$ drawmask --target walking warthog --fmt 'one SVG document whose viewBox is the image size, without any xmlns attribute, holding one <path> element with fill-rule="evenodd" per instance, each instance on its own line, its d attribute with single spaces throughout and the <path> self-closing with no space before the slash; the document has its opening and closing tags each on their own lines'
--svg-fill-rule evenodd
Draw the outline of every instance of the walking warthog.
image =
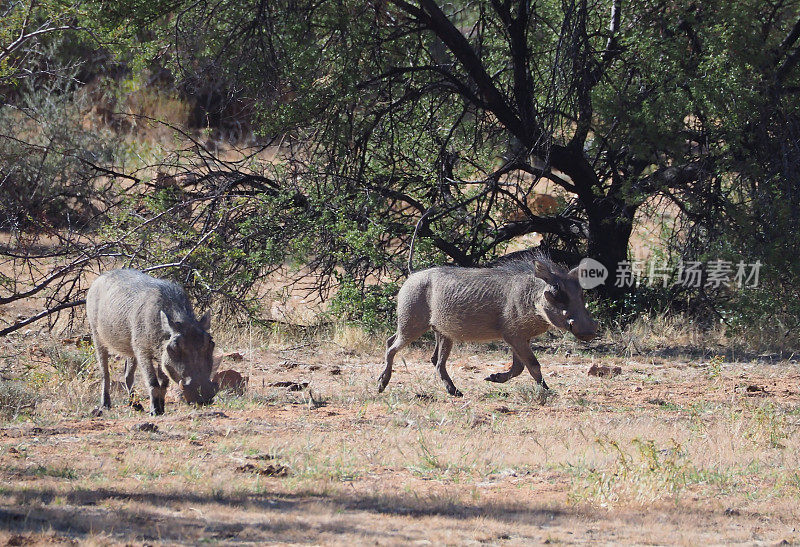
<svg viewBox="0 0 800 547">
<path fill-rule="evenodd" d="M 110 352 L 126 357 L 125 383 L 130 394 L 137 365 L 141 367 L 149 390 L 152 415 L 163 414 L 166 392 L 170 378 L 180 385 L 186 402 L 204 404 L 210 403 L 217 391 L 217 385 L 210 380 L 214 343 L 208 332 L 211 318 L 207 312 L 198 322 L 182 286 L 169 281 L 157 279 L 136 270 L 122 269 L 104 273 L 92 283 L 86 297 L 87 315 L 103 379 L 101 405 L 110 408 L 108 356 Z M 158 357 L 161 362 L 154 369 L 152 361 Z"/>
<path fill-rule="evenodd" d="M 502 339 L 512 347 L 513 363 L 510 370 L 488 376 L 487 381 L 504 382 L 519 375 L 525 367 L 538 383 L 547 389 L 539 364 L 530 347 L 530 339 L 554 327 L 569 331 L 582 341 L 592 340 L 599 326 L 590 316 L 586 308 L 576 268 L 568 272 L 542 254 L 526 260 L 512 260 L 490 268 L 436 267 L 413 273 L 399 290 L 397 307 L 398 331 L 387 340 L 386 367 L 379 379 L 378 391 L 383 392 L 391 377 L 394 357 L 398 351 L 431 329 L 435 332 L 436 344 L 432 360 L 450 395 L 462 396 L 446 371 L 445 365 L 454 341 L 489 341 Z"/>
</svg>

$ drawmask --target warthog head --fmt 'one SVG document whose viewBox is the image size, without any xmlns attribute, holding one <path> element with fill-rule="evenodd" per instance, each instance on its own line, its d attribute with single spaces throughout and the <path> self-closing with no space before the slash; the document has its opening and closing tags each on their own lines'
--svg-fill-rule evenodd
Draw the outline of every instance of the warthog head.
<svg viewBox="0 0 800 547">
<path fill-rule="evenodd" d="M 198 322 L 185 323 L 172 320 L 165 312 L 161 311 L 162 328 L 168 340 L 164 347 L 162 362 L 165 370 L 172 380 L 180 386 L 185 400 L 193 404 L 210 404 L 218 390 L 218 385 L 211 380 L 214 343 L 208 331 L 210 324 L 210 316 L 207 312 Z"/>
<path fill-rule="evenodd" d="M 598 324 L 590 315 L 586 307 L 582 288 L 578 282 L 578 267 L 568 272 L 548 260 L 541 260 L 537 259 L 535 263 L 535 274 L 547 283 L 541 303 L 541 308 L 548 322 L 558 328 L 571 332 L 574 336 L 583 341 L 589 341 L 597 335 Z"/>
</svg>

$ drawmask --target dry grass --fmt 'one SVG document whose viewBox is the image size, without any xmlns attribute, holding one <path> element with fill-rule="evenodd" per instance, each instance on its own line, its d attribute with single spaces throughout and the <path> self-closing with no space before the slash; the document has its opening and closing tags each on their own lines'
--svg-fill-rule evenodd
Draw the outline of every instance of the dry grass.
<svg viewBox="0 0 800 547">
<path fill-rule="evenodd" d="M 795 333 L 789 332 L 776 321 L 739 329 L 732 329 L 723 323 L 717 323 L 710 327 L 703 327 L 685 315 L 660 313 L 640 317 L 624 325 L 614 323 L 606 325 L 602 337 L 603 342 L 612 346 L 615 351 L 628 355 L 667 354 L 674 355 L 723 354 L 735 359 L 769 354 L 783 358 L 790 358 L 800 350 L 800 340 Z"/>
<path fill-rule="evenodd" d="M 0 539 L 95 543 L 224 541 L 403 544 L 418 541 L 453 544 L 555 542 L 664 543 L 707 543 L 799 541 L 794 522 L 800 517 L 800 366 L 795 362 L 731 361 L 719 356 L 660 356 L 661 342 L 649 340 L 649 349 L 608 353 L 606 340 L 589 349 L 552 337 L 553 351 L 538 353 L 553 394 L 543 394 L 526 375 L 500 386 L 482 381 L 485 374 L 510 366 L 506 349 L 500 345 L 456 346 L 449 369 L 465 398 L 449 398 L 429 363 L 432 342 L 424 342 L 401 353 L 390 387 L 382 395 L 374 392 L 385 340 L 339 325 L 304 334 L 290 343 L 286 333 L 247 330 L 217 334 L 222 354 L 235 351 L 245 356 L 244 362 L 223 361 L 221 366 L 237 368 L 252 378 L 244 396 L 222 393 L 211 407 L 196 409 L 168 400 L 166 416 L 153 419 L 120 405 L 95 420 L 89 416 L 98 388 L 94 368 L 85 366 L 86 349 L 65 345 L 60 341 L 20 337 L 4 341 L 2 372 L 35 396 L 36 405 L 5 416 L 0 429 Z M 585 372 L 592 363 L 623 366 L 623 374 L 611 379 L 590 378 Z M 269 385 L 278 381 L 309 382 L 309 388 L 297 392 Z M 157 432 L 142 432 L 135 427 L 146 420 L 157 424 Z"/>
</svg>

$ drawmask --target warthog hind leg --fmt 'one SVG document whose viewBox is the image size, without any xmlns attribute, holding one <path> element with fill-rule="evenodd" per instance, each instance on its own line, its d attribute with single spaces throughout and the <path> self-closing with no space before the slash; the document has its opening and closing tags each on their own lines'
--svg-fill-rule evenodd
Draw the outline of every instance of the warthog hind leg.
<svg viewBox="0 0 800 547">
<path fill-rule="evenodd" d="M 423 335 L 430 327 L 428 323 L 417 321 L 399 320 L 397 332 L 387 340 L 386 365 L 384 370 L 379 378 L 378 387 L 378 392 L 382 392 L 390 380 L 392 373 L 393 360 L 398 351 Z"/>
<path fill-rule="evenodd" d="M 494 373 L 486 377 L 484 380 L 497 383 L 505 383 L 510 379 L 519 376 L 525 368 L 525 366 L 521 360 L 513 353 L 512 367 L 509 370 L 498 373 Z"/>
<path fill-rule="evenodd" d="M 436 332 L 437 348 L 434 355 L 438 357 L 436 364 L 436 369 L 449 394 L 453 396 L 460 397 L 464 395 L 456 388 L 446 369 L 446 361 L 451 351 L 453 343 L 451 339 Z"/>
<path fill-rule="evenodd" d="M 549 389 L 542 376 L 540 365 L 533 352 L 530 346 L 530 340 L 510 339 L 505 340 L 511 347 L 516 358 L 520 360 L 528 370 L 531 375 L 544 389 Z"/>
<path fill-rule="evenodd" d="M 434 330 L 435 342 L 434 351 L 431 358 L 431 363 L 436 367 L 439 359 L 439 355 L 441 340 L 441 336 L 438 332 Z"/>
<path fill-rule="evenodd" d="M 387 341 L 387 349 L 385 357 L 386 366 L 379 378 L 378 387 L 378 393 L 383 392 L 391 377 L 392 373 L 393 360 L 397 352 L 409 342 L 405 340 L 399 332 L 389 337 Z"/>
<path fill-rule="evenodd" d="M 109 353 L 106 347 L 99 343 L 99 338 L 93 334 L 93 342 L 95 346 L 96 355 L 102 378 L 101 398 L 100 405 L 105 408 L 111 408 L 110 389 L 110 378 L 108 366 L 108 359 Z"/>
<path fill-rule="evenodd" d="M 126 359 L 125 366 L 125 383 L 129 396 L 133 396 L 133 390 L 136 368 L 137 370 L 137 363 L 135 357 L 131 357 Z"/>
<path fill-rule="evenodd" d="M 142 411 L 143 409 L 142 405 L 135 400 L 134 395 L 134 386 L 135 374 L 137 367 L 137 362 L 135 357 L 126 358 L 125 367 L 125 384 L 128 395 L 128 402 L 129 406 L 138 411 Z"/>
</svg>

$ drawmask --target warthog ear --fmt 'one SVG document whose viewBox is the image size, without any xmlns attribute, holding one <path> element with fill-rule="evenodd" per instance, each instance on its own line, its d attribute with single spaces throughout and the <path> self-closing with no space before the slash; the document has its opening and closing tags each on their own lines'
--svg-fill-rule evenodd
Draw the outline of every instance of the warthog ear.
<svg viewBox="0 0 800 547">
<path fill-rule="evenodd" d="M 201 318 L 199 321 L 199 323 L 202 329 L 208 331 L 210 328 L 210 312 L 206 312 Z"/>
<path fill-rule="evenodd" d="M 164 333 L 170 336 L 177 334 L 176 329 L 176 325 L 162 309 L 160 314 L 162 329 Z"/>
<path fill-rule="evenodd" d="M 580 279 L 580 265 L 574 268 L 568 272 L 568 275 L 576 279 Z"/>
<path fill-rule="evenodd" d="M 534 268 L 534 272 L 537 277 L 549 283 L 553 278 L 553 274 L 546 263 L 545 263 L 536 259 Z"/>
</svg>

